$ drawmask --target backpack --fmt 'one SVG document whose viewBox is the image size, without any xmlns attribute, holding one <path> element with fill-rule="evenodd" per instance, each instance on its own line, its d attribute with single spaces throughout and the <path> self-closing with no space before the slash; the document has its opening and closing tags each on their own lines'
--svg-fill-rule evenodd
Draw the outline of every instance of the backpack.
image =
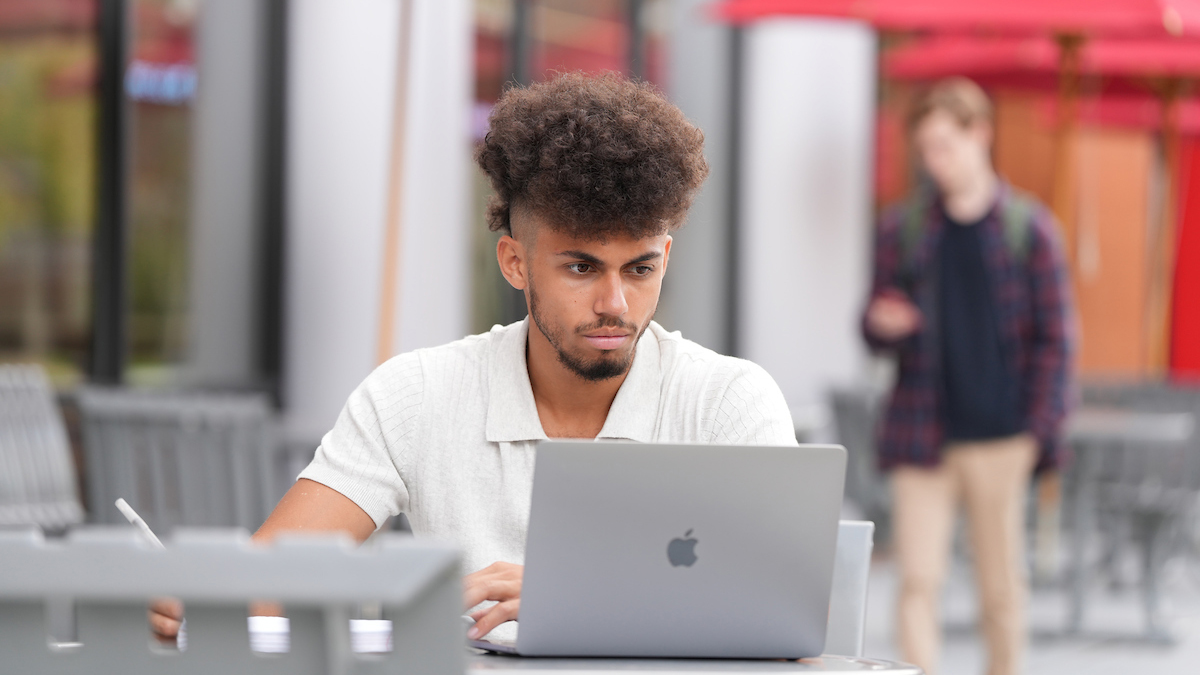
<svg viewBox="0 0 1200 675">
<path fill-rule="evenodd" d="M 1033 198 L 1020 191 L 1010 187 L 1000 215 L 1006 247 L 1016 263 L 1023 266 L 1028 257 L 1030 247 L 1032 218 L 1038 203 Z M 933 193 L 927 189 L 921 189 L 904 207 L 904 218 L 900 229 L 901 269 L 914 272 L 917 249 L 924 234 L 926 215 L 933 202 Z"/>
</svg>

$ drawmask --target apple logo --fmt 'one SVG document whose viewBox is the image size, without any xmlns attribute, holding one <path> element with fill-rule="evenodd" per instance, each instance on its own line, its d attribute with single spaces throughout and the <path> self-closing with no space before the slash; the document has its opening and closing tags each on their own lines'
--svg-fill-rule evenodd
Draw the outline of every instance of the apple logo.
<svg viewBox="0 0 1200 675">
<path fill-rule="evenodd" d="M 698 559 L 695 553 L 695 547 L 699 541 L 695 538 L 675 538 L 669 542 L 667 553 L 668 559 L 672 566 L 684 566 L 689 567 L 693 565 Z M 691 537 L 693 530 L 689 529 L 683 537 Z"/>
</svg>

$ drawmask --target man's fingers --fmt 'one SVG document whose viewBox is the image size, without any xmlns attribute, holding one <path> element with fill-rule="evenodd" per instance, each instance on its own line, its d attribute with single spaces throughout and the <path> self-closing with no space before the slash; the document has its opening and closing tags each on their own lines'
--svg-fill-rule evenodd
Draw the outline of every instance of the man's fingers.
<svg viewBox="0 0 1200 675">
<path fill-rule="evenodd" d="M 173 638 L 177 637 L 181 624 L 181 620 L 149 609 L 147 614 L 151 630 L 158 636 L 164 638 Z"/>
<path fill-rule="evenodd" d="M 249 604 L 249 614 L 252 616 L 263 616 L 282 617 L 286 616 L 283 605 L 280 603 L 272 601 L 254 601 Z"/>
<path fill-rule="evenodd" d="M 524 567 L 515 564 L 502 562 L 496 562 L 482 569 L 468 575 L 464 576 L 464 584 L 470 584 L 493 578 L 510 578 L 514 576 L 519 577 Z"/>
<path fill-rule="evenodd" d="M 464 591 L 464 607 L 469 608 L 487 600 L 498 601 L 506 601 L 520 596 L 521 584 L 520 579 L 514 580 L 494 579 L 490 578 L 476 581 L 465 586 Z"/>
<path fill-rule="evenodd" d="M 478 616 L 475 625 L 469 629 L 468 634 L 469 639 L 478 639 L 486 635 L 499 625 L 518 618 L 520 601 L 519 598 L 502 602 L 486 610 L 474 613 L 473 617 Z"/>
<path fill-rule="evenodd" d="M 148 621 L 151 631 L 160 641 L 169 642 L 177 638 L 182 622 L 184 611 L 183 603 L 179 600 L 174 598 L 153 598 L 149 604 L 147 612 Z"/>
<path fill-rule="evenodd" d="M 153 598 L 149 605 L 151 611 L 176 619 L 182 619 L 183 615 L 183 605 L 180 600 L 173 598 Z"/>
</svg>

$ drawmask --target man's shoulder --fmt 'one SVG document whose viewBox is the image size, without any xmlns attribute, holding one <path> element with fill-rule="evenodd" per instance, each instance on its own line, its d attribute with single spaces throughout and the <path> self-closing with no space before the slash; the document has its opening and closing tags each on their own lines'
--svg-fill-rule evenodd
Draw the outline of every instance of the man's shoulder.
<svg viewBox="0 0 1200 675">
<path fill-rule="evenodd" d="M 917 196 L 909 195 L 884 205 L 879 211 L 876 226 L 879 234 L 894 234 L 900 229 L 902 224 L 910 219 L 914 210 L 920 208 L 916 202 Z"/>
<path fill-rule="evenodd" d="M 766 370 L 754 362 L 721 354 L 684 338 L 677 332 L 669 332 L 654 324 L 654 330 L 659 342 L 663 368 L 663 402 L 667 407 L 666 414 L 679 415 L 682 420 L 694 419 L 700 431 L 694 440 L 704 442 L 740 444 L 792 445 L 796 442 L 788 405 L 779 386 Z"/>
<path fill-rule="evenodd" d="M 770 377 L 762 367 L 751 361 L 719 353 L 698 343 L 683 337 L 679 331 L 668 331 L 653 321 L 651 327 L 658 341 L 664 369 L 664 375 L 679 378 L 691 384 L 703 381 L 707 388 L 723 388 L 733 381 L 743 378 Z"/>
<path fill-rule="evenodd" d="M 484 375 L 490 357 L 495 347 L 514 332 L 521 329 L 521 321 L 507 326 L 495 325 L 487 332 L 468 336 L 445 344 L 408 351 L 393 357 L 378 368 L 372 375 L 372 379 L 390 381 L 399 378 L 410 380 L 417 378 L 427 383 L 449 382 L 453 381 L 461 384 L 463 377 L 471 378 L 472 373 Z"/>
</svg>

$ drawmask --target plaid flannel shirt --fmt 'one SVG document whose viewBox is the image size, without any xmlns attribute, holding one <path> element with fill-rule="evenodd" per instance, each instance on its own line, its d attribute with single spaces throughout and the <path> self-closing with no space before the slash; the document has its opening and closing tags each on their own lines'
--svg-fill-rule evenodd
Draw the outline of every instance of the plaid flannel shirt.
<svg viewBox="0 0 1200 675">
<path fill-rule="evenodd" d="M 1053 215 L 1040 203 L 1032 212 L 1027 254 L 1020 260 L 1005 240 L 1002 219 L 1003 201 L 1011 198 L 1011 187 L 1002 184 L 995 206 L 978 226 L 983 228 L 981 240 L 1006 361 L 1019 376 L 1026 428 L 1039 441 L 1038 471 L 1058 466 L 1061 458 L 1059 431 L 1069 405 L 1074 326 L 1067 271 Z M 890 289 L 901 289 L 915 302 L 924 319 L 917 333 L 894 343 L 882 340 L 868 329 L 864 317 L 862 332 L 869 346 L 876 351 L 894 351 L 898 357 L 898 378 L 879 431 L 878 460 L 884 470 L 905 464 L 932 466 L 940 462 L 944 441 L 943 392 L 938 312 L 938 252 L 945 220 L 935 202 L 926 213 L 921 238 L 913 248 L 910 261 L 902 260 L 901 231 L 908 213 L 907 206 L 894 207 L 882 217 L 876 238 L 872 298 Z"/>
</svg>

